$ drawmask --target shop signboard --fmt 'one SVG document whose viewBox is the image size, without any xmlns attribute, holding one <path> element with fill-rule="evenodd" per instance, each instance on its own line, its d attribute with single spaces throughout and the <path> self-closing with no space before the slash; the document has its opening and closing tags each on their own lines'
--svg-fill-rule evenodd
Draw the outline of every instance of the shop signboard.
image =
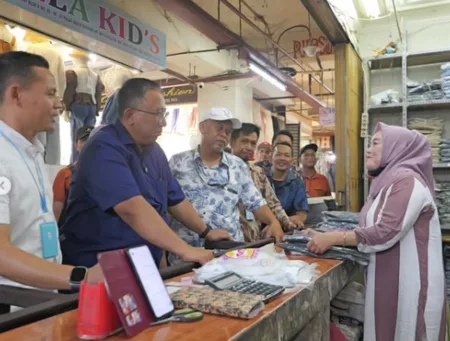
<svg viewBox="0 0 450 341">
<path fill-rule="evenodd" d="M 188 86 L 171 87 L 165 88 L 161 91 L 164 97 L 167 104 L 179 104 L 196 103 L 198 95 L 197 88 L 195 85 L 186 85 Z"/>
<path fill-rule="evenodd" d="M 321 126 L 331 126 L 335 124 L 335 108 L 331 107 L 325 107 L 319 109 L 319 122 Z"/>
<path fill-rule="evenodd" d="M 293 40 L 293 46 L 294 58 L 297 59 L 301 58 L 306 57 L 306 55 L 303 49 L 309 46 L 314 46 L 320 48 L 320 55 L 330 55 L 334 54 L 334 48 L 331 42 L 322 34 L 312 35 L 311 42 L 308 36 L 304 36 L 301 38 Z"/>
<path fill-rule="evenodd" d="M 164 69 L 166 65 L 166 42 L 164 34 L 107 2 L 106 0 L 4 0 L 10 3 L 33 13 L 46 18 L 63 26 L 127 52 L 135 56 L 151 62 Z"/>
</svg>

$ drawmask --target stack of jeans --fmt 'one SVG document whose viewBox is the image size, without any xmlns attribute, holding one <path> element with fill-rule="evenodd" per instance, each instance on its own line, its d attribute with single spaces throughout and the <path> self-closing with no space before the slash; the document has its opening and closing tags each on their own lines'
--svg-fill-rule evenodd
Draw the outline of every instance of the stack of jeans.
<svg viewBox="0 0 450 341">
<path fill-rule="evenodd" d="M 317 226 L 316 230 L 321 232 L 325 232 L 334 230 L 351 230 L 355 229 L 358 225 L 359 219 L 358 213 L 349 212 L 343 211 L 324 211 L 322 214 L 322 221 Z"/>
<path fill-rule="evenodd" d="M 303 231 L 296 231 L 291 235 L 286 235 L 282 238 L 284 242 L 276 245 L 286 250 L 317 258 L 331 259 L 344 260 L 348 260 L 361 265 L 366 266 L 369 264 L 370 255 L 365 253 L 359 252 L 356 248 L 352 247 L 342 247 L 332 246 L 329 250 L 322 254 L 316 254 L 312 252 L 307 248 L 307 244 L 311 238 L 308 234 L 307 236 Z"/>
<path fill-rule="evenodd" d="M 443 163 L 450 163 L 450 139 L 444 139 L 441 141 L 440 148 L 440 162 Z"/>
<path fill-rule="evenodd" d="M 441 158 L 440 152 L 442 139 L 443 129 L 444 123 L 442 119 L 438 118 L 413 118 L 408 120 L 408 128 L 418 131 L 427 137 L 432 149 L 433 163 L 436 164 L 440 162 Z"/>
<path fill-rule="evenodd" d="M 408 90 L 408 100 L 411 102 L 423 101 L 440 100 L 444 98 L 444 93 L 442 89 L 442 82 L 441 78 L 436 80 L 423 83 L 420 83 L 409 80 L 407 84 Z"/>
<path fill-rule="evenodd" d="M 450 98 L 450 63 L 446 63 L 441 66 L 441 73 L 442 85 L 442 89 L 446 98 Z"/>
<path fill-rule="evenodd" d="M 438 209 L 441 226 L 442 229 L 450 229 L 450 183 L 441 182 L 436 184 L 435 188 L 436 196 L 436 204 Z"/>
<path fill-rule="evenodd" d="M 444 265 L 446 282 L 447 294 L 447 299 L 450 300 L 450 247 L 449 245 L 445 245 L 444 248 Z"/>
</svg>

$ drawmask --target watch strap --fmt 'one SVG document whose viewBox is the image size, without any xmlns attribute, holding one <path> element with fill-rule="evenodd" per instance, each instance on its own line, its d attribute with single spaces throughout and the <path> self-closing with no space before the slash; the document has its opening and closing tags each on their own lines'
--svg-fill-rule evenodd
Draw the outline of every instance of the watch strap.
<svg viewBox="0 0 450 341">
<path fill-rule="evenodd" d="M 207 225 L 205 229 L 202 233 L 199 234 L 200 238 L 206 238 L 206 237 L 211 230 L 211 228 Z"/>
</svg>

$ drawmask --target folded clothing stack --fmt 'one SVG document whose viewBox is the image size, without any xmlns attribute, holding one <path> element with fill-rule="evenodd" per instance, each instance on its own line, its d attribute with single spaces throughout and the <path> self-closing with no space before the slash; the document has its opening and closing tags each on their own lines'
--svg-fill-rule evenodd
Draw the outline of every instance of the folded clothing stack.
<svg viewBox="0 0 450 341">
<path fill-rule="evenodd" d="M 317 225 L 317 231 L 324 232 L 339 230 L 339 229 L 346 230 L 351 230 L 355 229 L 358 225 L 359 221 L 359 217 L 358 213 L 349 212 L 343 211 L 324 211 L 322 215 L 322 222 Z"/>
<path fill-rule="evenodd" d="M 348 341 L 359 341 L 361 337 L 363 328 L 364 318 L 365 292 L 365 287 L 361 284 L 353 281 L 346 285 L 331 303 L 331 318 L 336 324 Z"/>
<path fill-rule="evenodd" d="M 307 244 L 310 239 L 310 237 L 302 234 L 300 231 L 292 235 L 286 235 L 283 237 L 284 243 L 276 244 L 281 248 L 288 251 L 295 252 L 305 255 L 317 258 L 331 259 L 344 260 L 348 260 L 361 265 L 366 266 L 369 264 L 370 255 L 365 253 L 359 252 L 356 248 L 350 247 L 340 247 L 334 246 L 324 253 L 320 254 L 317 254 L 311 251 L 307 248 Z"/>
<path fill-rule="evenodd" d="M 445 276 L 446 280 L 447 296 L 448 301 L 450 298 L 450 247 L 449 245 L 445 245 L 444 248 L 444 260 Z"/>
<path fill-rule="evenodd" d="M 425 101 L 436 100 L 440 100 L 444 98 L 444 93 L 442 89 L 442 79 L 437 79 L 439 80 L 434 80 L 429 82 L 421 83 L 409 80 L 407 84 L 408 90 L 408 99 L 410 102 Z"/>
<path fill-rule="evenodd" d="M 440 151 L 442 139 L 443 129 L 444 123 L 442 119 L 436 118 L 431 118 L 427 119 L 421 118 L 414 118 L 408 120 L 408 128 L 416 130 L 426 136 L 430 144 L 432 149 L 433 163 L 436 164 L 440 162 L 441 158 Z"/>
<path fill-rule="evenodd" d="M 441 141 L 440 148 L 440 162 L 445 163 L 450 163 L 450 139 L 444 139 Z"/>
<path fill-rule="evenodd" d="M 450 63 L 446 63 L 441 66 L 441 73 L 442 85 L 442 89 L 446 98 L 450 98 Z"/>
<path fill-rule="evenodd" d="M 436 199 L 436 204 L 438 209 L 441 226 L 442 229 L 450 229 L 450 183 L 440 182 L 435 185 Z"/>
</svg>

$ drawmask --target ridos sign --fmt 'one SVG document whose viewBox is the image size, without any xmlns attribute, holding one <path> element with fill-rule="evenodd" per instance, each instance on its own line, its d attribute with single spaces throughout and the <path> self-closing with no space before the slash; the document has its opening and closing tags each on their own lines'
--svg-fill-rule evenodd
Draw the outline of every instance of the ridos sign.
<svg viewBox="0 0 450 341">
<path fill-rule="evenodd" d="M 294 58 L 298 58 L 305 57 L 304 48 L 310 45 L 314 46 L 319 47 L 321 51 L 320 54 L 323 55 L 329 55 L 334 53 L 334 48 L 330 41 L 324 36 L 320 35 L 319 37 L 311 39 L 311 44 L 309 37 L 302 40 L 293 40 Z"/>
<path fill-rule="evenodd" d="M 166 45 L 164 34 L 142 22 L 103 0 L 4 0 L 10 3 L 81 33 L 125 51 L 140 58 L 147 60 L 157 65 L 162 68 L 165 68 Z"/>
</svg>

